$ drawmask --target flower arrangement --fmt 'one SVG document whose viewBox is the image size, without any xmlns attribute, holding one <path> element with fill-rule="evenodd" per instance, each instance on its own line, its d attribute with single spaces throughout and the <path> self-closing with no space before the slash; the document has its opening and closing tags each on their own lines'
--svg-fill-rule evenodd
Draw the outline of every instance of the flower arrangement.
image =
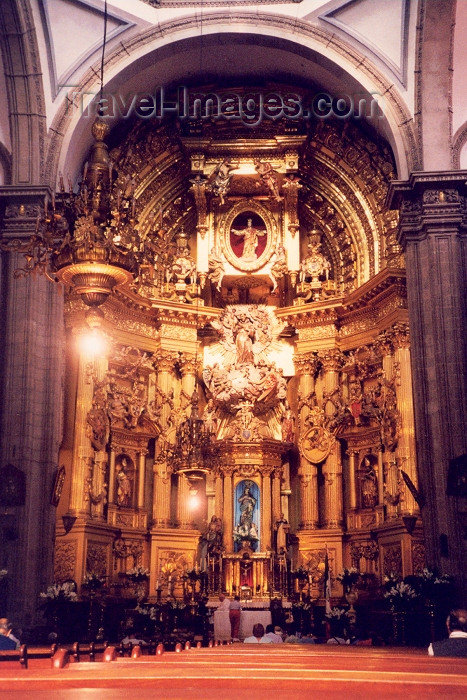
<svg viewBox="0 0 467 700">
<path fill-rule="evenodd" d="M 150 608 L 143 607 L 138 604 L 135 609 L 140 615 L 147 616 L 153 621 L 156 621 L 158 612 L 157 608 L 153 606 L 149 607 Z"/>
<path fill-rule="evenodd" d="M 428 604 L 434 604 L 440 602 L 449 596 L 450 588 L 452 584 L 452 578 L 448 575 L 444 574 L 440 574 L 435 570 L 425 569 L 410 578 L 410 582 L 419 594 Z"/>
<path fill-rule="evenodd" d="M 405 611 L 414 600 L 418 597 L 418 593 L 411 585 L 400 580 L 399 582 L 392 585 L 384 594 L 384 596 L 389 602 L 393 611 Z"/>
<path fill-rule="evenodd" d="M 308 579 L 309 573 L 308 569 L 301 565 L 293 572 L 293 576 L 298 579 Z"/>
<path fill-rule="evenodd" d="M 191 582 L 195 583 L 196 581 L 201 580 L 202 576 L 201 572 L 195 568 L 186 571 L 186 576 L 190 581 Z"/>
<path fill-rule="evenodd" d="M 348 592 L 358 581 L 360 577 L 360 573 L 354 566 L 349 568 L 345 568 L 336 576 L 336 580 L 341 582 L 345 591 Z"/>
<path fill-rule="evenodd" d="M 400 582 L 401 581 L 401 577 L 395 572 L 393 571 L 386 575 L 385 575 L 383 579 L 385 587 L 388 590 L 394 585 Z"/>
<path fill-rule="evenodd" d="M 348 613 L 349 612 L 342 608 L 334 607 L 325 615 L 327 619 L 334 620 L 341 620 L 341 618 L 346 617 Z"/>
<path fill-rule="evenodd" d="M 132 581 L 136 582 L 140 582 L 148 580 L 149 576 L 149 570 L 141 566 L 136 566 L 126 571 L 126 576 Z"/>
<path fill-rule="evenodd" d="M 47 605 L 51 603 L 68 602 L 77 602 L 78 598 L 77 594 L 73 589 L 75 585 L 69 582 L 66 582 L 61 584 L 54 584 L 48 587 L 46 592 L 40 592 L 40 598 L 44 599 L 44 604 Z"/>
<path fill-rule="evenodd" d="M 83 587 L 89 589 L 87 590 L 94 591 L 100 589 L 104 585 L 106 576 L 102 576 L 95 572 L 88 572 L 84 578 L 82 583 Z"/>
</svg>

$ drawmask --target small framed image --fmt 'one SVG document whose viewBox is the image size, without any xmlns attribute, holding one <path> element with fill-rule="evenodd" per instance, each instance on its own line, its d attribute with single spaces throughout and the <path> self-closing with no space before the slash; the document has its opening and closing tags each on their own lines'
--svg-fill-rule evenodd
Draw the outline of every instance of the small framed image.
<svg viewBox="0 0 467 700">
<path fill-rule="evenodd" d="M 64 465 L 58 468 L 54 478 L 53 486 L 51 496 L 51 505 L 57 507 L 59 503 L 62 492 L 66 474 Z"/>
</svg>

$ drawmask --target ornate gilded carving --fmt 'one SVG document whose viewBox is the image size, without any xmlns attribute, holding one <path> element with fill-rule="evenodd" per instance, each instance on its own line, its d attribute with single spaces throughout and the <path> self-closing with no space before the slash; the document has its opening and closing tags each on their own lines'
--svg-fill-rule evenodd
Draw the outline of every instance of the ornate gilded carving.
<svg viewBox="0 0 467 700">
<path fill-rule="evenodd" d="M 90 541 L 88 540 L 87 544 L 86 559 L 86 572 L 93 572 L 102 577 L 107 575 L 107 563 L 108 545 Z"/>
<path fill-rule="evenodd" d="M 61 581 L 75 578 L 75 572 L 77 553 L 77 543 L 76 539 L 71 541 L 57 541 L 55 546 L 54 569 L 54 581 Z"/>
<path fill-rule="evenodd" d="M 383 575 L 388 576 L 392 573 L 396 574 L 400 579 L 402 576 L 402 553 L 401 546 L 398 542 L 394 544 L 385 546 L 383 552 Z"/>
<path fill-rule="evenodd" d="M 352 559 L 352 563 L 356 568 L 360 569 L 359 563 L 362 558 L 368 561 L 374 561 L 378 559 L 379 553 L 379 548 L 376 542 L 369 540 L 362 540 L 364 541 L 351 542 L 350 547 L 350 554 Z"/>
</svg>

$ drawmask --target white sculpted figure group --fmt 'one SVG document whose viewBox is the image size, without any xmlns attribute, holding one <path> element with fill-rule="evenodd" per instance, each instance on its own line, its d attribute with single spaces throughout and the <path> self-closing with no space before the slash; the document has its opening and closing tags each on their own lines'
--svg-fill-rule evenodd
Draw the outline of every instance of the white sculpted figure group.
<svg viewBox="0 0 467 700">
<path fill-rule="evenodd" d="M 283 328 L 283 324 L 279 323 L 270 307 L 238 305 L 227 307 L 219 319 L 212 324 L 220 334 L 225 360 L 224 364 L 217 362 L 203 370 L 203 378 L 212 402 L 227 419 L 228 426 L 224 425 L 224 436 L 241 440 L 259 440 L 263 437 L 272 437 L 266 417 L 260 420 L 259 416 L 265 416 L 271 411 L 280 410 L 280 406 L 286 397 L 286 382 L 281 369 L 267 359 L 268 351 Z"/>
</svg>

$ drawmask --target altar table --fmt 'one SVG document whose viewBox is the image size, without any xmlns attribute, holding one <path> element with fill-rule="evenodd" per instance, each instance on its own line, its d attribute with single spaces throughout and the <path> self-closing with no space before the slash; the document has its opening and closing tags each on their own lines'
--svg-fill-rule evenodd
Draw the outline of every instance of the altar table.
<svg viewBox="0 0 467 700">
<path fill-rule="evenodd" d="M 265 629 L 267 625 L 272 623 L 272 618 L 270 610 L 241 610 L 239 636 L 242 640 L 247 637 L 251 636 L 254 624 L 261 623 Z M 229 616 L 229 611 L 217 610 L 214 613 L 214 640 L 226 641 L 231 639 L 231 630 Z"/>
</svg>

